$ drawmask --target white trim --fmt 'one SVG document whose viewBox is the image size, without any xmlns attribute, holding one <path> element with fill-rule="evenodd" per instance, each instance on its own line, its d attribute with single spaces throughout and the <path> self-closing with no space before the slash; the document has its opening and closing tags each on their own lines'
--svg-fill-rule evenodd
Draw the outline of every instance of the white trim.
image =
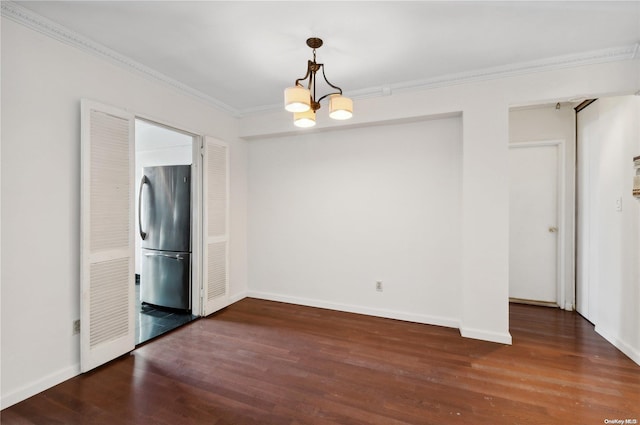
<svg viewBox="0 0 640 425">
<path fill-rule="evenodd" d="M 432 325 L 454 328 L 458 328 L 460 324 L 458 320 L 444 317 L 402 312 L 395 310 L 381 309 L 349 304 L 331 302 L 322 300 L 298 297 L 275 293 L 267 292 L 254 291 L 248 290 L 247 297 L 288 303 L 312 307 L 323 308 L 333 310 L 360 314 L 379 317 L 394 319 Z"/>
<path fill-rule="evenodd" d="M 401 89 L 430 88 L 509 77 L 539 72 L 543 72 L 567 68 L 634 59 L 634 53 L 638 45 L 638 43 L 631 45 L 621 46 L 581 53 L 558 56 L 536 60 L 480 69 L 472 71 L 448 75 L 427 80 L 422 80 L 397 84 L 390 86 L 397 90 Z"/>
<path fill-rule="evenodd" d="M 138 62 L 76 32 L 15 3 L 11 1 L 1 1 L 1 8 L 2 16 L 7 18 L 52 38 L 104 59 L 114 64 L 139 74 L 148 79 L 170 86 L 179 91 L 204 101 L 213 106 L 237 117 L 241 116 L 238 110 L 206 94 Z"/>
<path fill-rule="evenodd" d="M 512 338 L 509 332 L 503 333 L 483 330 L 481 329 L 464 327 L 460 327 L 460 333 L 462 337 L 504 344 L 508 345 L 512 345 Z"/>
<path fill-rule="evenodd" d="M 79 375 L 80 373 L 80 364 L 76 362 L 76 364 L 47 375 L 40 379 L 26 384 L 7 394 L 3 393 L 0 402 L 0 409 L 5 409 L 28 398 Z"/>
<path fill-rule="evenodd" d="M 556 293 L 556 304 L 561 307 L 571 311 L 573 307 L 572 303 L 566 299 L 566 280 L 565 276 L 566 262 L 566 237 L 567 233 L 565 215 L 566 187 L 566 166 L 565 162 L 566 148 L 566 144 L 564 139 L 553 140 L 509 143 L 509 149 L 514 148 L 530 148 L 552 146 L 558 146 L 557 171 L 557 211 L 556 211 L 559 229 L 556 250 L 557 248 L 556 262 L 557 260 L 556 280 L 557 284 Z"/>
<path fill-rule="evenodd" d="M 246 291 L 242 291 L 238 293 L 233 295 L 230 295 L 228 299 L 228 305 L 230 305 L 237 302 L 242 300 L 243 299 L 248 297 L 248 292 Z"/>
<path fill-rule="evenodd" d="M 627 343 L 616 337 L 614 332 L 602 328 L 602 326 L 596 325 L 594 330 L 601 336 L 637 364 L 640 365 L 640 351 L 636 350 L 632 345 Z"/>
<path fill-rule="evenodd" d="M 592 297 L 592 294 L 597 293 L 598 285 L 597 261 L 591 261 L 597 246 L 592 243 L 596 238 L 597 229 L 593 228 L 593 214 L 592 179 L 594 170 L 591 162 L 594 139 L 599 140 L 599 128 L 597 124 L 599 120 L 598 101 L 592 106 L 582 109 L 580 113 L 576 114 L 576 177 L 575 186 L 576 208 L 575 212 L 576 228 L 575 238 L 576 242 L 574 257 L 575 255 L 576 272 L 574 288 L 575 308 L 577 312 L 592 323 L 597 323 L 597 310 L 589 308 L 591 304 L 597 301 L 597 297 Z M 584 134 L 582 125 L 585 115 L 596 114 L 587 118 L 589 124 L 595 124 L 595 130 L 588 131 L 595 138 Z"/>
<path fill-rule="evenodd" d="M 559 56 L 532 61 L 523 62 L 418 80 L 403 82 L 384 86 L 367 88 L 344 93 L 349 96 L 358 99 L 391 95 L 395 91 L 406 91 L 436 88 L 547 71 L 596 64 L 637 59 L 640 42 L 632 45 L 621 46 L 581 53 Z M 160 82 L 201 100 L 238 118 L 251 114 L 280 109 L 282 104 L 271 104 L 239 110 L 225 103 L 136 61 L 71 30 L 11 1 L 1 1 L 1 15 L 45 35 L 107 60 L 112 63 L 136 72 L 152 80 Z"/>
<path fill-rule="evenodd" d="M 559 56 L 537 60 L 481 69 L 420 80 L 407 81 L 386 86 L 368 88 L 352 91 L 345 91 L 345 95 L 355 99 L 361 99 L 375 97 L 387 96 L 394 92 L 421 90 L 431 89 L 476 82 L 510 77 L 534 73 L 551 71 L 560 69 L 636 59 L 637 53 L 640 43 L 631 45 L 621 46 L 582 53 Z M 240 111 L 240 116 L 280 109 L 282 108 L 281 104 L 272 104 L 251 108 L 247 108 Z"/>
<path fill-rule="evenodd" d="M 202 196 L 203 176 L 202 170 L 203 164 L 202 144 L 204 143 L 204 136 L 193 135 L 192 148 L 192 166 L 191 173 L 192 179 L 191 204 L 192 212 L 191 223 L 192 227 L 191 244 L 191 313 L 197 316 L 201 316 L 202 306 L 202 268 L 198 266 L 203 263 L 203 252 L 202 248 L 203 230 L 202 216 L 203 200 Z"/>
<path fill-rule="evenodd" d="M 407 321 L 422 324 L 440 326 L 459 329 L 460 333 L 462 337 L 469 338 L 510 345 L 512 344 L 512 339 L 509 332 L 503 333 L 488 331 L 482 329 L 468 328 L 462 327 L 459 320 L 450 318 L 412 313 L 408 313 L 395 310 L 373 308 L 349 304 L 337 303 L 321 300 L 284 295 L 275 293 L 255 291 L 249 290 L 246 295 L 248 297 L 320 308 L 386 318 Z"/>
</svg>

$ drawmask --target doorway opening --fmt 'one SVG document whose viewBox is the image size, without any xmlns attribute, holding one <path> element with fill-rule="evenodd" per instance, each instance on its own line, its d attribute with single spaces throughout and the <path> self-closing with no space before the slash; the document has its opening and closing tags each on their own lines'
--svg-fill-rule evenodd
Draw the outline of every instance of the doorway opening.
<svg viewBox="0 0 640 425">
<path fill-rule="evenodd" d="M 193 153 L 198 137 L 178 130 L 140 119 L 135 119 L 135 185 L 137 196 L 135 200 L 135 316 L 136 346 L 197 319 L 192 301 L 193 287 L 193 263 L 192 250 L 194 246 L 192 232 L 194 218 L 192 196 L 196 177 L 193 171 Z"/>
<path fill-rule="evenodd" d="M 183 266 L 171 268 L 184 271 L 186 263 L 191 266 L 186 275 L 191 284 L 186 284 L 191 304 L 182 310 L 190 309 L 192 316 L 205 316 L 229 305 L 228 227 L 229 207 L 229 144 L 213 137 L 170 127 L 145 118 L 137 117 L 129 111 L 83 98 L 81 104 L 81 252 L 80 275 L 81 301 L 80 366 L 82 372 L 87 372 L 134 349 L 136 345 L 136 292 L 135 277 L 136 237 L 141 231 L 148 234 L 150 217 L 142 215 L 138 220 L 143 224 L 136 230 L 136 198 L 135 129 L 144 127 L 144 122 L 188 137 L 184 143 L 191 151 L 191 175 L 173 181 L 177 184 L 189 184 L 191 211 L 185 221 L 190 224 L 190 256 L 187 249 L 170 252 L 155 252 L 158 262 L 181 261 Z M 144 301 L 144 267 L 141 261 L 140 299 Z M 158 247 L 157 251 L 169 251 L 168 247 Z M 144 151 L 144 143 L 139 141 L 140 152 Z M 154 249 L 141 243 L 139 248 Z M 150 185 L 144 183 L 145 190 L 150 190 Z M 167 155 L 173 162 L 175 155 Z M 165 304 L 151 300 L 151 304 Z"/>
<path fill-rule="evenodd" d="M 530 304 L 564 309 L 570 311 L 574 309 L 575 300 L 573 292 L 574 272 L 573 262 L 574 210 L 575 114 L 571 102 L 550 102 L 542 104 L 511 107 L 509 114 L 509 201 L 510 220 L 509 267 L 509 292 L 510 302 Z"/>
</svg>

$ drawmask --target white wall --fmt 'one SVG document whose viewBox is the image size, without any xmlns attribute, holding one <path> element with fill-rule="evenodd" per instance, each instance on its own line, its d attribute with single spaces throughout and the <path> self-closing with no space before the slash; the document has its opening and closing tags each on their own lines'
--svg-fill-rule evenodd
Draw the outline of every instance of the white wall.
<svg viewBox="0 0 640 425">
<path fill-rule="evenodd" d="M 347 122 L 329 120 L 320 109 L 317 126 L 311 132 L 322 132 L 331 129 L 346 131 L 351 127 L 355 128 L 462 112 L 462 149 L 461 260 L 460 326 L 462 335 L 492 341 L 510 343 L 508 311 L 508 221 L 508 171 L 509 107 L 564 101 L 578 96 L 597 97 L 605 94 L 632 93 L 640 89 L 640 61 L 635 60 L 560 69 L 431 89 L 398 91 L 389 96 L 355 100 L 354 118 Z M 283 110 L 266 112 L 245 117 L 241 119 L 240 136 L 257 142 L 286 135 L 302 140 L 302 132 L 292 126 L 290 115 Z M 250 258 L 251 265 L 256 254 L 254 249 Z M 250 278 L 249 286 L 252 290 L 255 282 Z"/>
<path fill-rule="evenodd" d="M 249 275 L 251 296 L 457 327 L 460 321 L 461 260 L 461 191 L 462 161 L 460 116 L 434 120 L 272 138 L 253 142 L 249 144 Z M 383 281 L 383 292 L 376 292 L 375 281 Z"/>
<path fill-rule="evenodd" d="M 199 134 L 208 134 L 230 143 L 231 168 L 230 295 L 246 293 L 246 254 L 244 221 L 246 204 L 246 145 L 237 138 L 238 121 L 227 114 L 154 81 L 149 80 L 2 17 L 1 29 L 2 81 L 2 170 L 2 255 L 1 404 L 5 407 L 79 373 L 79 337 L 72 334 L 72 322 L 79 317 L 80 127 L 80 98 L 89 98 L 126 109 L 149 118 Z"/>
<path fill-rule="evenodd" d="M 574 308 L 575 302 L 574 233 L 575 223 L 575 162 L 576 158 L 575 139 L 575 111 L 570 104 L 563 104 L 560 110 L 556 110 L 554 103 L 540 106 L 512 109 L 509 114 L 509 143 L 515 143 L 564 140 L 565 150 L 564 155 L 565 159 L 564 190 L 565 194 L 564 211 L 564 259 L 565 305 L 560 307 L 570 310 Z"/>
<path fill-rule="evenodd" d="M 633 177 L 635 173 L 632 158 L 640 154 L 640 96 L 599 98 L 588 107 L 589 114 L 580 113 L 578 131 L 584 133 L 584 141 L 588 146 L 581 145 L 587 156 L 582 158 L 579 167 L 585 167 L 585 189 L 589 191 L 587 224 L 589 242 L 583 249 L 590 251 L 585 253 L 591 260 L 585 265 L 592 291 L 589 317 L 594 323 L 597 331 L 640 365 L 640 253 L 640 201 L 632 196 Z M 622 209 L 618 211 L 616 201 L 622 198 Z"/>
</svg>

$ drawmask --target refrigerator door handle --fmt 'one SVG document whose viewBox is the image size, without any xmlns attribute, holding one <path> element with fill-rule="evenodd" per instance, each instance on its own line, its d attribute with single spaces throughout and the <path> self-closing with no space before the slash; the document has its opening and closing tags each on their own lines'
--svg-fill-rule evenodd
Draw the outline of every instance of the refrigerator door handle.
<svg viewBox="0 0 640 425">
<path fill-rule="evenodd" d="M 142 230 L 142 224 L 141 215 L 142 205 L 141 201 L 142 197 L 142 191 L 143 187 L 145 184 L 149 184 L 149 180 L 146 175 L 143 175 L 140 184 L 138 198 L 138 218 L 139 230 L 142 241 L 146 239 L 147 233 Z"/>
<path fill-rule="evenodd" d="M 172 255 L 161 253 L 145 253 L 144 255 L 148 257 L 156 256 L 167 257 L 165 258 L 175 259 L 179 261 L 182 260 L 184 260 L 184 257 L 178 254 L 174 255 Z"/>
</svg>

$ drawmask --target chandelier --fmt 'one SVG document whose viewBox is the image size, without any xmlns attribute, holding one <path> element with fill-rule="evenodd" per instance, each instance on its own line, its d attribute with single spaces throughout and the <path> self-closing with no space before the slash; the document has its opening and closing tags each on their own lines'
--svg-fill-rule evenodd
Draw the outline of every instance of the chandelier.
<svg viewBox="0 0 640 425">
<path fill-rule="evenodd" d="M 304 77 L 296 80 L 294 86 L 285 89 L 284 93 L 285 109 L 290 112 L 293 112 L 294 120 L 294 125 L 301 127 L 313 127 L 316 123 L 316 111 L 321 107 L 320 102 L 327 97 L 329 98 L 329 116 L 334 119 L 339 120 L 345 120 L 352 117 L 353 107 L 352 99 L 342 96 L 342 89 L 330 83 L 327 79 L 324 70 L 324 64 L 320 64 L 316 62 L 316 49 L 322 46 L 323 42 L 320 38 L 308 38 L 306 44 L 313 49 L 313 60 L 308 61 L 307 71 Z M 322 69 L 322 76 L 326 84 L 334 90 L 318 98 L 316 92 L 316 73 Z M 306 87 L 301 83 L 308 79 Z"/>
</svg>

